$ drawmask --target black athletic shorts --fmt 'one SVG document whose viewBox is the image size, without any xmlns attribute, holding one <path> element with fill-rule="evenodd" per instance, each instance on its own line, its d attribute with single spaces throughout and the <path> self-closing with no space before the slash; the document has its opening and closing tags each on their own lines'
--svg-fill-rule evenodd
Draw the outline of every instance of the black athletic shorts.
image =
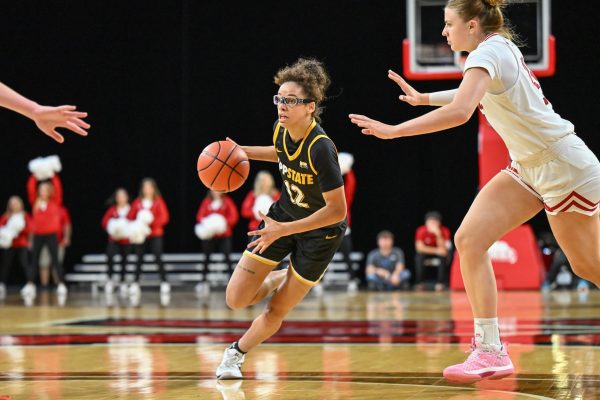
<svg viewBox="0 0 600 400">
<path fill-rule="evenodd" d="M 253 248 L 248 248 L 244 253 L 245 255 L 274 267 L 290 253 L 290 268 L 296 278 L 308 285 L 313 286 L 317 284 L 323 276 L 340 245 L 343 239 L 346 228 L 346 221 L 336 225 L 282 237 L 274 242 L 261 254 L 251 254 Z M 276 201 L 271 207 L 267 216 L 279 222 L 289 222 L 295 220 L 282 210 Z M 259 224 L 258 229 L 263 229 L 264 221 Z M 250 241 L 254 241 L 259 236 L 253 236 Z"/>
</svg>

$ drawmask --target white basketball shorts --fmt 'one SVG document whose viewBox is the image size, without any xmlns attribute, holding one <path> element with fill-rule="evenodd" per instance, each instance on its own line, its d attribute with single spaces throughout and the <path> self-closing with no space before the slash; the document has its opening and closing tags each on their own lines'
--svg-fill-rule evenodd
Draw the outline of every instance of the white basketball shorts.
<svg viewBox="0 0 600 400">
<path fill-rule="evenodd" d="M 590 216 L 598 213 L 600 201 L 600 163 L 595 155 L 577 135 L 571 134 L 551 144 L 549 148 L 520 162 L 513 161 L 503 172 L 507 173 L 543 202 L 546 212 L 551 215 L 555 215 L 561 212 L 578 212 Z"/>
</svg>

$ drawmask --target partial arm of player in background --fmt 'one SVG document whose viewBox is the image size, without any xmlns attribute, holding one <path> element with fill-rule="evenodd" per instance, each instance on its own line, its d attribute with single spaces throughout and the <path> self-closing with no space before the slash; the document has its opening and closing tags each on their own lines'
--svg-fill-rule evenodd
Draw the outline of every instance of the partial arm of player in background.
<svg viewBox="0 0 600 400">
<path fill-rule="evenodd" d="M 250 160 L 255 160 L 273 162 L 278 162 L 277 152 L 273 145 L 269 146 L 242 146 L 238 145 L 247 155 Z M 226 140 L 237 144 L 235 141 L 227 137 Z"/>
<path fill-rule="evenodd" d="M 26 98 L 0 82 L 0 106 L 11 110 L 21 114 L 34 121 L 40 130 L 55 140 L 60 143 L 64 142 L 63 136 L 56 131 L 56 128 L 66 128 L 82 136 L 87 136 L 87 130 L 91 126 L 81 119 L 87 117 L 87 113 L 76 111 L 76 106 L 66 105 L 56 107 L 44 106 L 40 105 L 33 101 Z"/>
</svg>

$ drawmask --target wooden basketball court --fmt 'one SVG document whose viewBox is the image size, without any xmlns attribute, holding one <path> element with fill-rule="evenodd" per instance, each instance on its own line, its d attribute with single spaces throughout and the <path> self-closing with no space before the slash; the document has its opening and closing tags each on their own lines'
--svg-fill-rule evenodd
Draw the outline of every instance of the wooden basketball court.
<svg viewBox="0 0 600 400">
<path fill-rule="evenodd" d="M 244 366 L 245 380 L 218 383 L 213 376 L 224 348 L 241 334 L 262 306 L 242 311 L 229 311 L 224 304 L 224 292 L 214 293 L 203 302 L 188 292 L 175 292 L 167 305 L 161 306 L 158 292 L 144 293 L 141 305 L 133 308 L 127 300 L 114 299 L 108 306 L 104 294 L 93 298 L 88 292 L 72 294 L 64 306 L 57 305 L 55 293 L 41 293 L 33 306 L 25 306 L 15 294 L 5 302 L 0 323 L 0 396 L 9 395 L 11 399 L 232 399 L 439 399 L 483 398 L 488 399 L 600 398 L 600 370 L 598 346 L 600 342 L 600 293 L 593 291 L 589 295 L 572 292 L 505 292 L 500 294 L 502 338 L 510 343 L 509 348 L 517 373 L 507 379 L 462 386 L 446 383 L 441 376 L 442 369 L 449 364 L 463 361 L 472 333 L 472 323 L 465 293 L 360 293 L 354 296 L 339 292 L 326 293 L 322 298 L 310 296 L 292 313 L 280 332 L 270 341 L 248 355 Z"/>
</svg>

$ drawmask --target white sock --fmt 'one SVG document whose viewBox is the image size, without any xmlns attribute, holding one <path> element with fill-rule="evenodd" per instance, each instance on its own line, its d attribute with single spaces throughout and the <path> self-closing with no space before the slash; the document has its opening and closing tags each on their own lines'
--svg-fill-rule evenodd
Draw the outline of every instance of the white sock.
<svg viewBox="0 0 600 400">
<path fill-rule="evenodd" d="M 498 323 L 498 318 L 474 318 L 474 323 L 475 341 L 478 343 L 488 345 L 492 345 L 500 347 L 502 346 L 500 340 L 499 328 Z"/>
</svg>

